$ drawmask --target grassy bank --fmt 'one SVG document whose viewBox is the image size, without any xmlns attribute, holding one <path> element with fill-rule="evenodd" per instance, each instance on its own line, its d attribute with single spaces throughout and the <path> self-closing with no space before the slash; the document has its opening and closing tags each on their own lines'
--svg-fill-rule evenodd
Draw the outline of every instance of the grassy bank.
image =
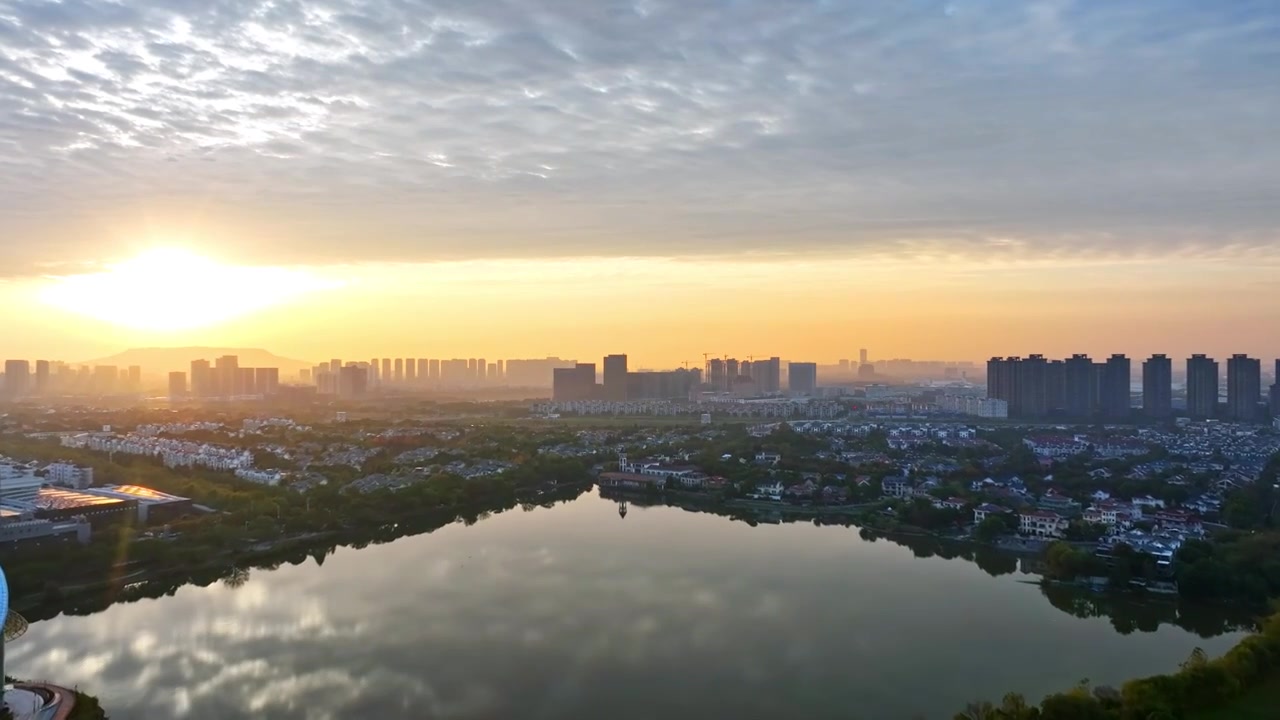
<svg viewBox="0 0 1280 720">
<path fill-rule="evenodd" d="M 1280 716 L 1280 671 L 1272 674 L 1258 685 L 1223 707 L 1202 712 L 1189 716 L 1188 720 L 1274 720 Z"/>
</svg>

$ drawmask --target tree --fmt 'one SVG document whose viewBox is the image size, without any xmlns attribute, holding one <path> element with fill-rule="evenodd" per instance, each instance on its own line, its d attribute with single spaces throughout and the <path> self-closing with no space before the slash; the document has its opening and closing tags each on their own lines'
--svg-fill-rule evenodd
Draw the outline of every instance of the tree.
<svg viewBox="0 0 1280 720">
<path fill-rule="evenodd" d="M 998 515 L 993 514 L 988 516 L 978 524 L 974 531 L 974 538 L 982 542 L 990 543 L 995 541 L 1007 531 L 1007 527 L 1005 521 Z"/>
<path fill-rule="evenodd" d="M 953 720 L 998 720 L 997 709 L 989 702 L 970 702 L 962 712 L 958 713 L 954 716 Z"/>
<path fill-rule="evenodd" d="M 1099 701 L 1087 693 L 1078 690 L 1067 693 L 1051 695 L 1045 698 L 1040 707 L 1040 720 L 1108 720 L 1108 714 Z"/>
<path fill-rule="evenodd" d="M 1002 720 L 1036 720 L 1041 716 L 1038 708 L 1029 705 L 1021 694 L 1015 693 L 1008 693 L 1004 697 L 998 711 L 998 717 Z"/>
</svg>

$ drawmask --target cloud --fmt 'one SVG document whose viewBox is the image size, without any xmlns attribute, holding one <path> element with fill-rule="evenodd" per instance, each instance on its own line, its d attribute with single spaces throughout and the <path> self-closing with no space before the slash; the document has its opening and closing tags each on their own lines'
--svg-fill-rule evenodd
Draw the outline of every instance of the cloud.
<svg viewBox="0 0 1280 720">
<path fill-rule="evenodd" d="M 138 231 L 140 224 L 204 223 L 222 229 L 216 240 L 270 262 L 436 259 L 495 256 L 695 254 L 749 250 L 880 252 L 902 243 L 952 243 L 958 253 L 1006 236 L 1050 256 L 1092 246 L 1115 253 L 1275 247 L 1280 158 L 1272 124 L 1280 111 L 1280 12 L 1266 3 L 858 2 L 788 0 L 593 2 L 538 0 L 496 2 L 174 0 L 138 5 L 96 0 L 0 2 L 0 235 L 10 254 L 10 274 L 101 250 L 104 236 Z"/>
</svg>

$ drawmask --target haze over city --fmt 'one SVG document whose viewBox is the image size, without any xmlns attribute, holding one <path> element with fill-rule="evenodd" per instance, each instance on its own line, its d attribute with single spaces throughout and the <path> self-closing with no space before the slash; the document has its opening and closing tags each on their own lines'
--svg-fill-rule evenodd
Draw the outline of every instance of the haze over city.
<svg viewBox="0 0 1280 720">
<path fill-rule="evenodd" d="M 773 354 L 832 363 L 868 346 L 880 356 L 976 360 L 1011 354 L 1280 355 L 1278 155 L 1274 132 L 1277 17 L 1266 3 L 896 3 L 575 3 L 534 0 L 519 3 L 233 2 L 215 6 L 13 3 L 0 12 L 0 233 L 3 240 L 0 329 L 9 356 L 86 360 L 138 346 L 247 345 L 317 362 L 337 347 L 359 348 L 360 356 L 598 357 L 625 348 L 641 367 L 672 367 L 711 354 Z"/>
<path fill-rule="evenodd" d="M 1276 720 L 1280 686 L 1280 1 L 1237 0 L 0 0 L 0 720 L 599 720 L 787 717 L 799 720 Z"/>
</svg>

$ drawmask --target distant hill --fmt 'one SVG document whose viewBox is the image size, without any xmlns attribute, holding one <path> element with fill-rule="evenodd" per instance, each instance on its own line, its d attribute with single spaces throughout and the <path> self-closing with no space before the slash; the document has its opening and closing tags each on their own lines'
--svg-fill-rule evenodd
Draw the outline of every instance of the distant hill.
<svg viewBox="0 0 1280 720">
<path fill-rule="evenodd" d="M 236 355 L 240 367 L 278 367 L 283 374 L 293 374 L 304 368 L 312 368 L 312 362 L 281 357 L 260 348 L 200 347 L 160 347 L 130 349 L 112 356 L 78 363 L 84 365 L 112 365 L 122 368 L 134 365 L 140 366 L 145 375 L 163 374 L 172 371 L 189 371 L 192 360 L 205 359 L 211 362 L 224 355 Z"/>
</svg>

